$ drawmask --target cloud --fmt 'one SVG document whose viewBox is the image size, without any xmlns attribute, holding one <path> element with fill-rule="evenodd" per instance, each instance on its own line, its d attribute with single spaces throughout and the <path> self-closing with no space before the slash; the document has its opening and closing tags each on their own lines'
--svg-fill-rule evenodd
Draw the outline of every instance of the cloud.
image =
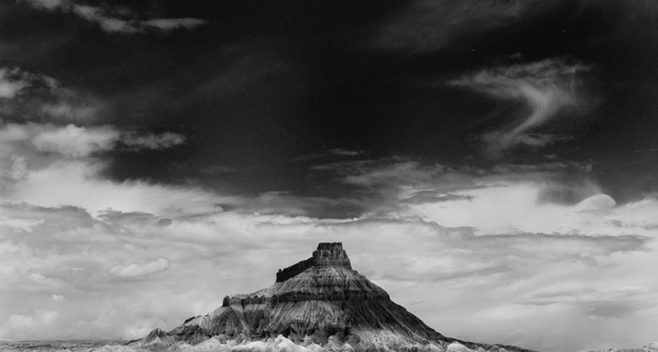
<svg viewBox="0 0 658 352">
<path fill-rule="evenodd" d="M 313 170 L 320 171 L 334 172 L 342 176 L 341 181 L 345 183 L 368 188 L 380 188 L 387 185 L 393 185 L 429 182 L 446 173 L 449 169 L 441 164 L 425 165 L 418 161 L 397 157 L 390 158 L 371 159 L 337 162 L 333 163 L 316 165 L 312 167 Z"/>
<path fill-rule="evenodd" d="M 16 181 L 21 179 L 27 175 L 28 171 L 27 160 L 25 157 L 4 153 L 0 154 L 0 179 L 3 179 L 11 181 Z"/>
<path fill-rule="evenodd" d="M 51 297 L 52 300 L 56 302 L 61 302 L 65 300 L 65 297 L 63 295 L 53 294 Z"/>
<path fill-rule="evenodd" d="M 31 141 L 34 146 L 38 151 L 59 153 L 59 154 L 76 158 L 87 156 L 98 151 L 105 151 L 111 149 L 114 144 L 119 137 L 119 133 L 111 127 L 103 127 L 85 128 L 70 124 L 64 127 L 59 127 L 49 126 L 34 136 Z"/>
<path fill-rule="evenodd" d="M 21 329 L 19 330 L 33 329 L 42 324 L 46 324 L 47 325 L 52 324 L 57 317 L 57 312 L 38 310 L 32 315 L 25 315 L 15 314 L 10 316 L 8 320 L 8 324 L 10 328 Z"/>
<path fill-rule="evenodd" d="M 323 197 L 301 196 L 285 192 L 269 191 L 252 198 L 245 199 L 244 203 L 232 210 L 242 212 L 264 214 L 276 214 L 290 216 L 308 216 L 322 218 L 351 218 L 358 217 L 364 211 L 368 209 L 368 204 L 362 200 L 339 197 Z"/>
<path fill-rule="evenodd" d="M 349 157 L 362 155 L 366 153 L 366 151 L 360 150 L 353 150 L 341 148 L 333 148 L 329 150 L 329 153 L 336 155 L 343 156 L 347 156 Z"/>
<path fill-rule="evenodd" d="M 589 287 L 575 287 L 554 291 L 545 291 L 536 293 L 523 300 L 523 304 L 538 305 L 550 305 L 559 304 L 570 305 L 583 310 L 586 315 L 608 318 L 624 318 L 634 313 L 643 306 L 650 293 L 646 287 L 625 287 L 610 289 L 604 289 Z"/>
<path fill-rule="evenodd" d="M 26 102 L 22 109 L 23 119 L 41 121 L 39 120 L 72 122 L 80 124 L 85 124 L 97 121 L 106 114 L 106 109 L 105 104 L 90 94 L 82 92 L 72 89 L 60 86 L 40 96 L 36 94 L 31 97 L 32 99 Z"/>
<path fill-rule="evenodd" d="M 440 1 L 424 0 L 416 0 L 411 2 L 408 8 L 398 17 L 389 22 L 384 24 L 374 39 L 375 44 L 381 48 L 409 54 L 423 53 L 439 50 L 459 38 L 470 33 L 480 33 L 487 30 L 511 24 L 520 19 L 539 13 L 553 6 L 556 1 L 523 1 L 519 0 L 505 1 L 487 0 L 483 1 L 463 0 L 444 0 Z"/>
<path fill-rule="evenodd" d="M 29 121 L 42 123 L 47 122 L 71 122 L 87 124 L 95 121 L 106 112 L 104 104 L 91 94 L 63 86 L 61 82 L 52 77 L 23 70 L 17 67 L 0 67 L 0 98 L 3 98 L 0 116 L 4 121 L 13 122 L 22 122 Z"/>
<path fill-rule="evenodd" d="M 16 67 L 11 68 L 5 67 L 0 67 L 0 98 L 4 98 L 11 99 L 24 92 L 25 89 L 39 83 L 53 89 L 57 87 L 57 82 L 51 77 L 34 74 L 24 71 L 23 71 Z"/>
<path fill-rule="evenodd" d="M 535 133 L 531 132 L 553 120 L 562 112 L 569 110 L 574 111 L 584 106 L 587 101 L 580 90 L 582 84 L 579 76 L 590 69 L 587 65 L 576 62 L 570 62 L 563 58 L 554 58 L 531 63 L 518 64 L 487 69 L 462 77 L 449 83 L 455 86 L 466 87 L 499 99 L 513 101 L 521 101 L 528 107 L 529 111 L 519 122 L 512 125 L 503 130 L 490 132 L 483 135 L 482 139 L 487 146 L 487 151 L 491 157 L 500 157 L 503 152 L 518 145 L 524 145 L 534 147 L 540 147 L 563 140 L 569 137 Z"/>
<path fill-rule="evenodd" d="M 204 20 L 192 18 L 160 18 L 145 20 L 140 19 L 140 16 L 130 9 L 126 7 L 104 5 L 100 6 L 87 5 L 68 0 L 25 0 L 26 3 L 37 9 L 51 11 L 59 11 L 73 14 L 85 20 L 96 24 L 104 31 L 110 33 L 132 34 L 150 31 L 168 32 L 179 29 L 186 29 L 190 30 L 206 23 Z"/>
<path fill-rule="evenodd" d="M 179 134 L 168 132 L 160 134 L 151 134 L 139 135 L 135 133 L 124 133 L 121 139 L 122 144 L 130 148 L 139 149 L 149 149 L 153 150 L 158 149 L 166 149 L 181 144 L 185 141 L 185 136 Z"/>
<path fill-rule="evenodd" d="M 42 169 L 32 170 L 22 179 L 14 183 L 4 196 L 4 200 L 16 202 L 24 201 L 43 206 L 57 206 L 63 204 L 79 206 L 94 212 L 110 209 L 128 212 L 137 211 L 156 212 L 162 214 L 199 213 L 222 210 L 220 204 L 232 204 L 240 201 L 240 197 L 220 195 L 196 186 L 175 186 L 156 184 L 140 180 L 134 181 L 116 182 L 104 179 L 100 175 L 105 166 L 101 163 L 89 163 L 82 161 L 55 162 Z"/>
<path fill-rule="evenodd" d="M 12 98 L 19 94 L 23 88 L 27 87 L 30 85 L 27 81 L 19 79 L 13 79 L 9 77 L 16 71 L 11 71 L 6 68 L 0 68 L 0 98 Z"/>
<path fill-rule="evenodd" d="M 317 165 L 314 170 L 336 176 L 336 181 L 359 187 L 358 192 L 364 213 L 418 217 L 450 227 L 471 227 L 479 234 L 522 233 L 556 233 L 592 235 L 607 234 L 621 235 L 631 233 L 647 235 L 656 222 L 649 219 L 644 208 L 654 206 L 656 199 L 648 195 L 644 200 L 628 204 L 619 204 L 592 179 L 592 166 L 564 162 L 528 165 L 524 164 L 502 164 L 490 169 L 465 168 L 455 169 L 443 165 L 400 158 L 385 158 L 381 159 L 351 161 Z M 631 215 L 634 211 L 638 215 L 637 219 Z"/>
<path fill-rule="evenodd" d="M 204 24 L 208 22 L 203 20 L 194 18 L 164 18 L 162 19 L 154 19 L 145 21 L 146 26 L 160 29 L 164 31 L 170 31 L 182 28 L 189 30 Z"/>
<path fill-rule="evenodd" d="M 323 159 L 329 159 L 337 157 L 345 157 L 350 158 L 360 156 L 368 153 L 364 150 L 353 150 L 341 148 L 332 148 L 325 151 L 326 152 L 306 154 L 294 157 L 289 161 L 294 163 L 303 162 L 315 161 Z"/>
<path fill-rule="evenodd" d="M 109 268 L 109 273 L 116 276 L 123 277 L 136 277 L 149 275 L 161 272 L 166 270 L 170 268 L 170 263 L 168 259 L 164 258 L 161 258 L 156 260 L 144 263 L 132 263 L 124 265 L 114 265 Z"/>
<path fill-rule="evenodd" d="M 147 134 L 143 135 L 132 132 L 121 132 L 110 126 L 93 126 L 87 127 L 70 124 L 63 126 L 48 124 L 29 123 L 23 124 L 10 123 L 0 127 L 0 151 L 18 151 L 27 148 L 37 152 L 52 153 L 71 158 L 80 158 L 89 156 L 97 152 L 108 151 L 116 148 L 119 143 L 133 150 L 146 149 L 165 149 L 184 143 L 185 137 L 181 135 L 169 132 L 161 134 Z M 14 164 L 18 163 L 17 156 L 12 155 Z"/>
<path fill-rule="evenodd" d="M 451 336 L 491 342 L 516 343 L 527 347 L 540 346 L 547 337 L 552 341 L 542 351 L 576 350 L 594 341 L 609 341 L 619 336 L 615 316 L 628 317 L 627 323 L 634 339 L 648 340 L 653 332 L 646 326 L 655 326 L 654 308 L 658 302 L 650 293 L 658 283 L 651 273 L 640 268 L 657 264 L 655 253 L 657 249 L 649 231 L 642 235 L 545 233 L 479 234 L 477 229 L 469 227 L 448 227 L 410 213 L 366 216 L 354 219 L 334 220 L 295 216 L 218 211 L 194 215 L 139 212 L 104 212 L 94 215 L 81 208 L 67 207 L 40 207 L 24 204 L 6 204 L 0 208 L 0 219 L 20 220 L 31 226 L 25 227 L 0 222 L 0 242 L 9 243 L 0 259 L 1 277 L 10 289 L 3 293 L 3 302 L 24 302 L 26 295 L 31 298 L 28 305 L 0 305 L 3 316 L 20 315 L 29 316 L 35 308 L 58 312 L 57 324 L 38 330 L 39 337 L 56 336 L 63 338 L 135 338 L 155 327 L 170 328 L 192 315 L 206 313 L 221 303 L 217 295 L 250 292 L 273 282 L 276 270 L 308 256 L 319 240 L 343 241 L 354 267 L 388 291 L 393 298 L 438 330 Z M 549 324 L 559 317 L 565 318 L 564 323 L 549 332 L 538 328 L 518 333 L 518 326 Z M 598 326 L 591 336 L 571 336 L 569 331 L 581 329 L 583 323 Z M 0 329 L 3 337 L 30 337 L 30 330 Z M 53 292 L 67 300 L 53 300 Z M 595 288 L 590 292 L 579 292 L 583 288 Z M 653 216 L 647 211 L 643 217 L 649 219 Z M 213 280 L 207 280 L 209 269 Z M 650 209 L 658 210 L 655 202 Z"/>
</svg>

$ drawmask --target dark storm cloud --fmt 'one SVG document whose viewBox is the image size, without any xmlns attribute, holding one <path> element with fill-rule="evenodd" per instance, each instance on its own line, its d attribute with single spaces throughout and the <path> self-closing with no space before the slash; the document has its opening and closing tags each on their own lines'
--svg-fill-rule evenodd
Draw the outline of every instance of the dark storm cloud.
<svg viewBox="0 0 658 352">
<path fill-rule="evenodd" d="M 305 155 L 321 155 L 331 150 L 364 151 L 375 157 L 395 154 L 433 158 L 439 163 L 492 163 L 480 158 L 481 141 L 513 161 L 530 163 L 549 155 L 587 163 L 592 156 L 604 158 L 600 138 L 611 138 L 610 121 L 628 109 L 605 92 L 619 84 L 604 76 L 621 72 L 621 64 L 610 62 L 612 50 L 600 38 L 624 37 L 633 28 L 607 21 L 607 10 L 616 6 L 624 10 L 621 17 L 641 16 L 637 6 L 598 2 L 471 2 L 439 1 L 310 3 L 307 7 L 291 0 L 274 5 L 256 2 L 198 2 L 184 6 L 174 1 L 140 4 L 91 2 L 84 5 L 102 9 L 99 13 L 143 29 L 140 35 L 110 35 L 90 27 L 87 20 L 72 21 L 67 9 L 79 2 L 53 1 L 36 9 L 23 2 L 8 8 L 4 21 L 3 53 L 21 67 L 56 78 L 69 93 L 58 93 L 59 98 L 25 94 L 23 107 L 41 111 L 41 119 L 60 117 L 80 124 L 87 120 L 146 135 L 172 133 L 185 137 L 185 143 L 166 153 L 113 153 L 105 175 L 117 181 L 145 178 L 167 182 L 195 181 L 212 188 L 253 193 L 278 191 L 325 196 L 317 189 L 323 178 L 307 178 L 308 169 L 325 160 L 309 159 L 294 164 L 286 161 Z M 550 99 L 550 109 L 560 104 L 559 112 L 530 127 L 519 119 L 542 115 L 523 112 L 541 104 L 522 94 L 529 86 L 542 93 L 571 92 L 570 82 L 580 83 L 586 73 L 587 82 L 606 105 L 579 118 L 566 121 L 559 116 L 582 103 L 560 105 L 561 99 Z M 440 86 L 431 83 L 481 78 L 488 74 L 490 87 L 508 88 L 508 98 L 496 98 L 485 92 L 481 97 L 463 88 Z M 190 31 L 174 31 L 163 36 L 142 26 L 151 19 L 181 19 L 200 18 L 208 22 Z M 201 171 L 221 167 L 239 171 L 220 178 Z M 554 82 L 540 78 L 555 71 Z M 35 15 L 43 25 L 28 25 Z M 506 78 L 519 84 L 515 86 L 500 83 Z M 606 112 L 610 104 L 618 107 L 616 112 Z M 348 159 L 355 155 L 333 153 Z M 511 149 L 513 144 L 531 147 Z"/>
<path fill-rule="evenodd" d="M 325 197 L 324 178 L 308 177 L 308 169 L 326 161 L 312 158 L 296 164 L 286 161 L 305 155 L 321 155 L 333 149 L 364 151 L 374 158 L 395 154 L 433 159 L 440 164 L 527 163 L 547 163 L 549 158 L 581 162 L 604 168 L 599 180 L 611 188 L 649 188 L 650 174 L 642 185 L 622 185 L 620 172 L 606 161 L 608 146 L 637 132 L 644 144 L 650 144 L 650 90 L 638 87 L 617 96 L 627 65 L 615 59 L 615 49 L 622 39 L 606 44 L 604 38 L 649 37 L 650 32 L 638 35 L 628 17 L 645 20 L 652 14 L 649 4 L 615 4 L 609 1 L 568 3 L 557 1 L 541 4 L 518 2 L 424 2 L 311 4 L 305 7 L 291 0 L 274 6 L 255 2 L 227 3 L 197 2 L 185 7 L 173 1 L 147 5 L 93 2 L 94 6 L 118 9 L 126 7 L 141 21 L 151 18 L 204 18 L 208 22 L 192 31 L 177 31 L 160 36 L 148 31 L 138 36 L 116 36 L 99 33 L 82 21 L 67 21 L 62 11 L 27 9 L 25 2 L 5 14 L 5 54 L 31 70 L 56 78 L 69 93 L 58 93 L 59 98 L 25 94 L 23 108 L 41 110 L 40 119 L 59 117 L 82 125 L 85 119 L 146 135 L 172 133 L 185 137 L 185 143 L 165 153 L 113 151 L 105 176 L 118 181 L 145 178 L 167 182 L 197 182 L 212 188 L 255 194 L 276 191 Z M 572 111 L 581 103 L 563 104 L 558 113 L 511 139 L 530 148 L 507 148 L 501 161 L 480 160 L 481 141 L 497 151 L 513 130 L 529 125 L 521 120 L 532 115 L 533 100 L 492 97 L 488 92 L 480 96 L 458 87 L 439 87 L 431 83 L 473 79 L 479 74 L 488 74 L 499 83 L 517 69 L 515 92 L 523 92 L 523 82 L 543 92 L 571 92 L 570 81 L 591 88 L 603 104 L 592 112 Z M 415 25 L 399 40 L 397 49 L 376 45 L 383 36 L 404 22 Z M 646 128 L 636 129 L 634 123 L 624 123 L 622 128 L 610 128 L 621 124 L 619 116 L 642 120 Z M 221 177 L 201 171 L 216 167 L 238 171 Z M 609 9 L 618 9 L 623 21 L 608 21 Z M 555 81 L 540 84 L 542 74 L 556 71 Z M 642 46 L 626 40 L 630 53 L 642 53 Z M 422 50 L 413 50 L 415 38 L 427 38 Z M 428 37 L 424 33 L 449 33 L 450 40 Z M 30 15 L 44 20 L 42 26 L 28 26 Z M 425 17 L 427 21 L 405 21 L 416 15 Z M 651 55 L 629 55 L 635 62 Z M 635 107 L 644 107 L 646 113 L 634 114 Z M 623 154 L 625 147 L 621 143 L 614 152 Z M 446 26 L 446 31 L 435 31 L 436 27 Z M 44 53 L 25 57 L 26 52 Z M 569 68 L 582 68 L 571 75 Z M 639 99 L 642 104 L 631 104 L 632 99 Z M 561 118 L 563 113 L 579 118 Z M 349 159 L 354 155 L 334 154 Z"/>
</svg>

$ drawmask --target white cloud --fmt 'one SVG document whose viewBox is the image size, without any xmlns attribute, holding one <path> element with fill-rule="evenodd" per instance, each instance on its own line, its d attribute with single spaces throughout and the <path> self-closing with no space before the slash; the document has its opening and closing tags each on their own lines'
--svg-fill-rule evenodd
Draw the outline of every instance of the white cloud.
<svg viewBox="0 0 658 352">
<path fill-rule="evenodd" d="M 35 148 L 40 151 L 58 153 L 62 155 L 77 158 L 87 156 L 95 152 L 109 150 L 119 138 L 119 133 L 114 129 L 110 127 L 96 127 L 90 128 L 80 127 L 70 124 L 64 127 L 59 127 L 51 126 L 39 132 L 33 137 L 31 141 Z"/>
<path fill-rule="evenodd" d="M 52 294 L 51 299 L 56 302 L 61 302 L 65 300 L 65 297 L 62 295 L 56 294 Z"/>
<path fill-rule="evenodd" d="M 159 18 L 147 20 L 141 20 L 137 14 L 132 10 L 126 7 L 104 5 L 98 6 L 83 4 L 70 0 L 25 0 L 29 5 L 37 9 L 51 11 L 60 11 L 73 14 L 85 20 L 97 24 L 104 32 L 127 34 L 140 33 L 148 31 L 156 31 L 167 32 L 179 29 L 192 29 L 206 23 L 204 20 L 193 18 Z"/>
<path fill-rule="evenodd" d="M 491 132 L 483 136 L 483 141 L 487 144 L 489 154 L 494 157 L 499 157 L 504 151 L 520 144 L 538 147 L 566 138 L 543 134 L 529 133 L 556 118 L 563 110 L 580 108 L 585 103 L 582 94 L 579 90 L 581 84 L 579 75 L 590 68 L 580 63 L 569 63 L 563 58 L 544 60 L 527 64 L 520 64 L 486 69 L 451 82 L 452 85 L 468 87 L 500 99 L 509 100 L 519 100 L 524 102 L 529 106 L 530 111 L 521 122 L 503 130 Z"/>
<path fill-rule="evenodd" d="M 25 177 L 14 184 L 10 193 L 5 196 L 4 200 L 17 202 L 24 201 L 37 205 L 50 206 L 57 206 L 63 204 L 79 206 L 94 212 L 112 209 L 126 212 L 137 211 L 151 212 L 161 214 L 190 214 L 221 210 L 218 204 L 227 203 L 235 203 L 240 198 L 221 196 L 196 187 L 171 186 L 154 184 L 144 181 L 137 181 L 115 182 L 99 178 L 98 175 L 103 168 L 103 164 L 90 164 L 83 161 L 71 162 L 56 162 L 46 168 L 32 171 Z"/>
<path fill-rule="evenodd" d="M 156 260 L 144 263 L 132 263 L 124 265 L 114 265 L 109 268 L 109 273 L 116 276 L 123 277 L 136 277 L 149 275 L 161 272 L 166 270 L 170 268 L 170 263 L 168 259 L 165 258 L 161 258 Z"/>
<path fill-rule="evenodd" d="M 643 236 L 631 235 L 655 218 L 658 202 L 645 202 L 613 206 L 610 202 L 594 200 L 584 211 L 573 214 L 600 222 L 600 234 L 548 233 L 482 233 L 499 224 L 486 222 L 479 224 L 460 218 L 465 223 L 471 222 L 475 228 L 442 226 L 414 210 L 349 220 L 323 220 L 302 216 L 262 215 L 227 212 L 167 216 L 154 209 L 154 213 L 103 212 L 94 217 L 80 209 L 6 205 L 0 209 L 0 216 L 34 222 L 30 233 L 19 227 L 0 227 L 0 239 L 20 244 L 0 257 L 0 266 L 17 268 L 1 277 L 12 289 L 4 294 L 6 303 L 24 299 L 26 291 L 33 300 L 31 307 L 53 302 L 52 291 L 68 298 L 59 302 L 58 326 L 38 331 L 46 336 L 135 338 L 152 327 L 170 328 L 192 315 L 205 313 L 220 304 L 220 295 L 255 291 L 273 282 L 275 270 L 307 257 L 319 241 L 343 241 L 355 268 L 386 289 L 393 298 L 442 333 L 461 338 L 490 342 L 514 343 L 547 351 L 577 350 L 598 343 L 616 344 L 621 338 L 644 342 L 652 338 L 658 302 L 651 292 L 658 288 L 657 278 L 644 268 L 657 265 L 652 231 L 643 231 Z M 626 224 L 626 232 L 617 231 L 616 224 L 601 220 L 611 213 Z M 10 304 L 0 306 L 3 315 L 26 314 Z M 562 324 L 549 331 L 540 327 L 552 323 L 561 318 Z M 528 213 L 521 213 L 516 228 L 523 229 Z M 591 325 L 598 327 L 589 334 L 573 334 Z M 622 317 L 628 329 L 619 332 L 617 317 Z M 499 208 L 506 207 L 508 198 L 502 198 Z M 44 279 L 30 280 L 31 274 L 39 275 Z M 501 193 L 489 194 L 496 199 Z M 213 279 L 207 280 L 209 269 Z M 634 212 L 627 209 L 646 209 Z M 570 212 L 573 206 L 564 206 Z"/>
<path fill-rule="evenodd" d="M 87 127 L 70 124 L 63 126 L 51 124 L 42 124 L 32 123 L 20 124 L 10 123 L 0 127 L 0 153 L 5 156 L 2 161 L 12 167 L 11 175 L 22 173 L 21 169 L 25 163 L 25 157 L 35 152 L 53 153 L 63 157 L 78 158 L 86 157 L 98 152 L 108 151 L 116 148 L 118 143 L 135 150 L 142 149 L 166 149 L 180 144 L 185 141 L 185 137 L 179 134 L 168 132 L 161 134 L 147 134 L 143 135 L 132 132 L 122 132 L 110 126 L 91 126 Z M 26 155 L 15 154 L 20 152 Z"/>
<path fill-rule="evenodd" d="M 11 334 L 19 337 L 30 336 L 29 331 L 45 329 L 52 329 L 58 317 L 58 312 L 38 309 L 30 313 L 24 314 L 13 314 L 9 316 L 5 324 L 0 327 L 0 333 Z"/>
</svg>

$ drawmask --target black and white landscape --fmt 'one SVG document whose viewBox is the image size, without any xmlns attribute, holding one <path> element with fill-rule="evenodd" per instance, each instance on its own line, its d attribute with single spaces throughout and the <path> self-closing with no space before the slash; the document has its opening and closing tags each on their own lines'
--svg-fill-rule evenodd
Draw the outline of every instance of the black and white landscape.
<svg viewBox="0 0 658 352">
<path fill-rule="evenodd" d="M 658 350 L 658 64 L 658 3 L 654 0 L 276 0 L 146 0 L 0 0 L 0 341 L 0 349 L 14 351 L 130 351 L 152 349 L 203 351 L 306 351 L 367 349 L 454 351 L 595 351 L 612 349 Z M 316 260 L 308 256 L 316 248 L 333 260 Z M 291 270 L 275 273 L 308 257 Z"/>
</svg>

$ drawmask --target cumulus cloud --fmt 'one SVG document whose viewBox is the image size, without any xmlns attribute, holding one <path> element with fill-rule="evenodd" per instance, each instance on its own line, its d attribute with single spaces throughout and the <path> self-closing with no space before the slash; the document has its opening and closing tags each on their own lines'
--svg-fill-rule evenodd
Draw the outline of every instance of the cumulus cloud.
<svg viewBox="0 0 658 352">
<path fill-rule="evenodd" d="M 119 133 L 111 127 L 105 127 L 85 128 L 70 124 L 64 127 L 49 126 L 34 136 L 31 141 L 34 147 L 40 151 L 58 153 L 65 156 L 76 157 L 80 157 L 87 156 L 97 151 L 110 150 L 114 143 L 119 137 Z"/>
<path fill-rule="evenodd" d="M 30 171 L 27 176 L 12 185 L 10 191 L 3 197 L 7 201 L 24 201 L 43 206 L 57 206 L 63 204 L 79 206 L 94 212 L 98 212 L 110 209 L 128 212 L 137 211 L 156 212 L 162 214 L 176 214 L 185 213 L 190 214 L 221 210 L 220 204 L 233 204 L 240 201 L 240 197 L 219 195 L 195 186 L 172 186 L 152 183 L 140 180 L 134 181 L 119 182 L 103 179 L 99 175 L 103 169 L 103 164 L 90 164 L 83 161 L 54 163 L 45 168 Z"/>
<path fill-rule="evenodd" d="M 97 6 L 82 4 L 69 0 L 25 0 L 26 3 L 37 9 L 51 11 L 59 11 L 73 14 L 85 20 L 97 24 L 104 32 L 127 34 L 140 33 L 151 31 L 169 32 L 178 29 L 192 29 L 206 23 L 204 20 L 193 18 L 160 18 L 145 20 L 128 7 L 112 6 L 107 5 Z"/>
<path fill-rule="evenodd" d="M 132 263 L 124 265 L 114 265 L 109 268 L 109 273 L 116 276 L 123 277 L 136 277 L 149 275 L 161 272 L 166 270 L 170 268 L 170 263 L 168 259 L 164 258 L 161 258 L 156 260 L 144 263 Z"/>
<path fill-rule="evenodd" d="M 460 78 L 451 82 L 452 85 L 470 88 L 499 99 L 524 102 L 529 110 L 519 122 L 499 131 L 494 131 L 483 135 L 482 139 L 487 146 L 488 153 L 493 157 L 498 157 L 505 151 L 518 145 L 525 145 L 533 147 L 540 147 L 567 139 L 569 136 L 559 136 L 532 132 L 558 117 L 561 112 L 582 107 L 586 101 L 583 97 L 580 89 L 582 84 L 580 75 L 590 69 L 586 65 L 576 62 L 572 63 L 563 58 L 541 60 L 537 62 L 498 67 L 483 70 Z"/>
<path fill-rule="evenodd" d="M 343 241 L 355 268 L 386 289 L 392 297 L 444 334 L 476 340 L 545 347 L 547 351 L 574 350 L 588 345 L 593 338 L 608 341 L 619 336 L 613 316 L 627 315 L 634 339 L 649 340 L 655 317 L 651 310 L 658 302 L 650 293 L 658 284 L 649 272 L 640 268 L 655 264 L 655 243 L 649 230 L 638 236 L 626 234 L 642 230 L 642 222 L 625 218 L 617 205 L 613 211 L 626 224 L 624 234 L 615 233 L 615 224 L 609 223 L 602 231 L 611 235 L 559 233 L 483 233 L 474 227 L 446 226 L 414 213 L 389 213 L 342 220 L 325 220 L 303 216 L 214 211 L 191 216 L 141 212 L 103 212 L 96 216 L 81 208 L 35 206 L 23 203 L 0 206 L 0 240 L 7 249 L 0 258 L 2 279 L 12 289 L 4 294 L 4 302 L 22 301 L 27 291 L 35 305 L 53 304 L 47 310 L 58 312 L 58 325 L 39 330 L 39 336 L 134 338 L 155 327 L 168 328 L 176 325 L 189 316 L 208 312 L 220 304 L 220 295 L 254 291 L 272 283 L 277 269 L 307 257 L 319 241 Z M 569 335 L 582 321 L 599 326 L 597 333 L 586 338 Z M 549 332 L 538 328 L 519 333 L 518 326 L 549 324 L 560 316 L 566 317 L 564 323 Z M 10 305 L 1 307 L 5 316 L 28 314 Z M 658 203 L 652 203 L 642 217 L 647 221 L 653 219 Z M 53 292 L 68 298 L 61 301 L 54 300 Z M 11 219 L 21 221 L 29 226 L 10 223 Z M 584 287 L 593 287 L 595 291 L 580 291 Z M 546 346 L 542 345 L 548 337 L 553 341 Z M 5 330 L 4 337 L 16 336 Z"/>
</svg>

